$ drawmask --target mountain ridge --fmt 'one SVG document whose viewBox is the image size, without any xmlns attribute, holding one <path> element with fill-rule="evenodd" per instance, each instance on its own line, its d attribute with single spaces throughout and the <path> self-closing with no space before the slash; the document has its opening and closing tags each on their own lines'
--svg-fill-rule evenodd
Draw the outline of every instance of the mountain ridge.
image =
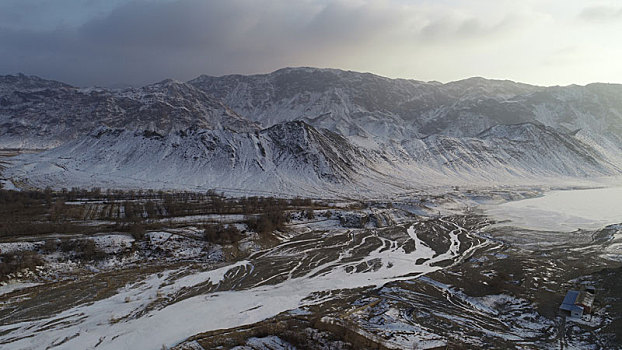
<svg viewBox="0 0 622 350">
<path fill-rule="evenodd" d="M 10 177 L 37 186 L 84 186 L 105 187 L 150 186 L 168 188 L 263 190 L 273 193 L 306 195 L 395 193 L 422 186 L 460 183 L 485 184 L 508 184 L 575 179 L 579 181 L 622 175 L 622 86 L 607 84 L 547 88 L 507 81 L 473 78 L 444 84 L 385 78 L 371 74 L 332 69 L 286 68 L 269 74 L 249 76 L 200 77 L 185 83 L 169 79 L 139 88 L 111 90 L 96 88 L 80 89 L 23 76 L 9 79 L 18 87 L 9 92 L 0 82 L 0 146 L 21 138 L 23 144 L 51 141 L 47 146 L 58 146 L 43 153 L 18 157 L 5 173 Z M 31 80 L 20 85 L 15 79 Z"/>
<path fill-rule="evenodd" d="M 244 130 L 259 129 L 256 124 L 241 117 L 221 102 L 185 83 L 167 80 L 140 88 L 113 90 L 98 88 L 76 88 L 69 85 L 26 76 L 18 76 L 17 80 L 4 77 L 0 78 L 0 148 L 48 148 L 58 146 L 68 141 L 85 135 L 92 130 L 100 126 L 123 127 L 130 125 L 138 128 L 146 128 L 165 133 L 175 128 L 185 128 L 193 125 L 203 128 L 230 128 Z M 15 87 L 10 90 L 7 81 Z"/>
</svg>

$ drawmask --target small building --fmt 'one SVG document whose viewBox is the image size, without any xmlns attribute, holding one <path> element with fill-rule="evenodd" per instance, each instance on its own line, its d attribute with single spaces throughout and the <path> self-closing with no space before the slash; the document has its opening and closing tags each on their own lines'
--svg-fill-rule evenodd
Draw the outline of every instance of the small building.
<svg viewBox="0 0 622 350">
<path fill-rule="evenodd" d="M 568 291 L 559 309 L 570 313 L 570 316 L 574 318 L 581 318 L 584 313 L 587 314 L 591 313 L 594 299 L 594 288 L 586 288 L 586 290 L 580 291 L 573 291 L 575 290 Z"/>
<path fill-rule="evenodd" d="M 583 306 L 577 305 L 577 301 L 579 297 L 580 292 L 571 290 L 572 291 L 568 291 L 559 309 L 569 312 L 571 317 L 578 318 L 582 317 L 584 310 Z"/>
<path fill-rule="evenodd" d="M 586 290 L 587 291 L 581 291 L 577 299 L 576 304 L 583 307 L 585 313 L 591 313 L 594 299 L 594 294 Z"/>
</svg>

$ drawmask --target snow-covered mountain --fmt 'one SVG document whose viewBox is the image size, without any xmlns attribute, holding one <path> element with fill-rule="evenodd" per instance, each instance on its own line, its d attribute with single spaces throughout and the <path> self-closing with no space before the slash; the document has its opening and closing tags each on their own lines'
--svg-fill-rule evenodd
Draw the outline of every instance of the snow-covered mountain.
<svg viewBox="0 0 622 350">
<path fill-rule="evenodd" d="M 146 130 L 142 131 L 101 127 L 83 137 L 43 153 L 26 156 L 21 167 L 10 170 L 12 176 L 30 182 L 55 186 L 73 186 L 77 184 L 88 187 L 98 183 L 105 187 L 116 187 L 120 184 L 131 187 L 194 189 L 256 190 L 260 192 L 299 193 L 328 185 L 352 187 L 353 181 L 366 165 L 366 157 L 343 137 L 327 130 L 317 130 L 303 122 L 297 121 L 279 124 L 261 131 L 243 132 L 226 129 L 211 130 L 198 128 L 171 131 L 163 136 Z"/>
<path fill-rule="evenodd" d="M 610 84 L 593 84 L 585 86 L 541 87 L 507 81 L 472 78 L 446 84 L 380 77 L 372 74 L 328 69 L 304 68 L 285 68 L 269 74 L 249 76 L 233 75 L 220 77 L 200 76 L 189 83 L 218 98 L 241 115 L 260 123 L 265 127 L 287 120 L 304 119 L 314 126 L 327 128 L 347 136 L 358 136 L 382 141 L 387 139 L 401 140 L 438 134 L 457 137 L 475 137 L 488 128 L 501 124 L 506 125 L 530 122 L 543 124 L 563 133 L 570 133 L 578 130 L 593 137 L 597 135 L 619 142 L 622 135 L 622 85 Z"/>
<path fill-rule="evenodd" d="M 194 128 L 172 131 L 164 136 L 145 130 L 100 128 L 83 137 L 42 153 L 21 156 L 15 166 L 6 170 L 6 175 L 18 182 L 40 186 L 65 187 L 144 188 L 190 190 L 216 189 L 234 194 L 295 195 L 324 197 L 343 196 L 371 197 L 386 196 L 422 187 L 452 185 L 488 186 L 492 184 L 557 184 L 561 181 L 580 181 L 598 177 L 620 175 L 621 169 L 587 145 L 571 136 L 558 134 L 548 127 L 528 123 L 517 125 L 498 125 L 482 133 L 479 138 L 459 138 L 437 135 L 402 142 L 382 151 L 365 149 L 355 146 L 344 137 L 325 129 L 317 129 L 301 121 L 278 123 L 261 131 L 239 132 L 224 129 L 214 130 Z"/>
<path fill-rule="evenodd" d="M 230 191 L 323 196 L 330 193 L 366 195 L 390 194 L 426 185 L 552 183 L 564 179 L 585 180 L 622 174 L 622 86 L 601 84 L 561 87 L 539 87 L 511 82 L 474 78 L 446 84 L 379 77 L 371 74 L 312 68 L 286 68 L 267 75 L 214 77 L 202 76 L 187 83 L 168 80 L 141 88 L 120 90 L 80 89 L 63 84 L 26 76 L 4 77 L 0 82 L 0 144 L 6 147 L 61 146 L 39 154 L 20 156 L 4 175 L 39 186 L 69 187 L 76 186 L 169 188 L 202 190 L 213 188 Z"/>
<path fill-rule="evenodd" d="M 506 81 L 498 81 L 476 78 L 445 84 L 399 79 L 391 79 L 370 74 L 330 69 L 300 68 L 286 68 L 267 75 L 244 76 L 236 75 L 220 77 L 200 76 L 189 83 L 218 98 L 243 116 L 269 126 L 282 121 L 305 118 L 314 126 L 329 128 L 348 136 L 377 136 L 385 138 L 400 139 L 426 136 L 439 133 L 452 136 L 474 136 L 487 128 L 500 123 L 513 123 L 533 121 L 526 113 L 522 113 L 518 105 L 505 104 L 506 100 L 515 96 L 539 91 L 543 88 Z"/>
<path fill-rule="evenodd" d="M 60 145 L 68 141 L 85 135 L 95 128 L 101 126 L 146 129 L 161 134 L 194 126 L 206 129 L 217 129 L 224 128 L 247 131 L 257 129 L 257 125 L 241 117 L 217 100 L 188 84 L 169 80 L 136 89 L 112 90 L 97 88 L 80 89 L 61 83 L 23 75 L 0 77 L 0 148 L 48 148 Z"/>
</svg>

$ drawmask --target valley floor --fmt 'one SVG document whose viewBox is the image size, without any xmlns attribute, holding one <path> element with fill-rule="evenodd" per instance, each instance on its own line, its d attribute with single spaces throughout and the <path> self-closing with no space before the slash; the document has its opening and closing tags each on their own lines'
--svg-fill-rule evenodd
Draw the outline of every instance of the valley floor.
<svg viewBox="0 0 622 350">
<path fill-rule="evenodd" d="M 622 297 L 619 293 L 622 276 L 622 225 L 611 225 L 597 229 L 563 232 L 522 229 L 494 221 L 477 206 L 537 196 L 541 191 L 527 189 L 511 191 L 491 190 L 467 193 L 457 190 L 441 195 L 419 195 L 390 202 L 280 201 L 261 199 L 252 214 L 244 214 L 241 208 L 250 204 L 212 195 L 194 200 L 154 194 L 133 199 L 94 198 L 94 191 L 68 200 L 62 193 L 40 198 L 42 220 L 56 208 L 66 216 L 72 215 L 70 232 L 48 232 L 37 235 L 2 236 L 0 248 L 5 264 L 8 256 L 30 262 L 2 276 L 0 291 L 0 345 L 14 349 L 58 348 L 63 349 L 149 349 L 173 347 L 177 349 L 276 349 L 309 348 L 327 349 L 478 348 L 585 348 L 618 349 L 622 344 Z M 593 314 L 573 320 L 557 310 L 567 290 L 592 284 L 597 290 Z M 277 203 L 286 219 L 281 224 L 268 209 Z M 215 201 L 228 211 L 214 214 Z M 269 222 L 275 225 L 272 229 L 262 226 Z M 140 214 L 130 220 L 132 211 Z M 174 206 L 178 200 L 186 206 Z"/>
</svg>

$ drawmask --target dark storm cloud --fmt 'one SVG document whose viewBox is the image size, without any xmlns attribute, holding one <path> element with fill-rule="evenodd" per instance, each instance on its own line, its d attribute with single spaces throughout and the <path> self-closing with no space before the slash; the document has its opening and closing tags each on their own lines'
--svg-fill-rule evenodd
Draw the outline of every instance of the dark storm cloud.
<svg viewBox="0 0 622 350">
<path fill-rule="evenodd" d="M 28 28 L 33 29 L 46 29 L 79 25 L 87 21 L 94 16 L 101 16 L 123 3 L 127 2 L 127 0 L 2 0 L 0 3 L 0 26 L 7 28 L 20 29 Z"/>
<path fill-rule="evenodd" d="M 80 85 L 129 83 L 142 84 L 170 77 L 186 80 L 203 73 L 217 75 L 221 74 L 264 72 L 285 66 L 298 65 L 320 65 L 351 55 L 364 54 L 375 46 L 384 47 L 406 45 L 414 46 L 467 38 L 479 38 L 506 30 L 513 22 L 513 18 L 507 18 L 496 24 L 487 24 L 473 17 L 463 16 L 438 16 L 398 2 L 344 0 L 340 1 L 240 0 L 216 1 L 194 0 L 160 1 L 127 1 L 106 12 L 101 1 L 84 0 L 79 3 L 87 9 L 89 2 L 98 3 L 99 11 L 91 10 L 88 18 L 68 17 L 55 25 L 39 26 L 29 25 L 24 17 L 0 26 L 0 73 L 23 72 L 61 80 Z M 13 13 L 25 16 L 26 11 L 14 1 L 11 8 Z"/>
</svg>

